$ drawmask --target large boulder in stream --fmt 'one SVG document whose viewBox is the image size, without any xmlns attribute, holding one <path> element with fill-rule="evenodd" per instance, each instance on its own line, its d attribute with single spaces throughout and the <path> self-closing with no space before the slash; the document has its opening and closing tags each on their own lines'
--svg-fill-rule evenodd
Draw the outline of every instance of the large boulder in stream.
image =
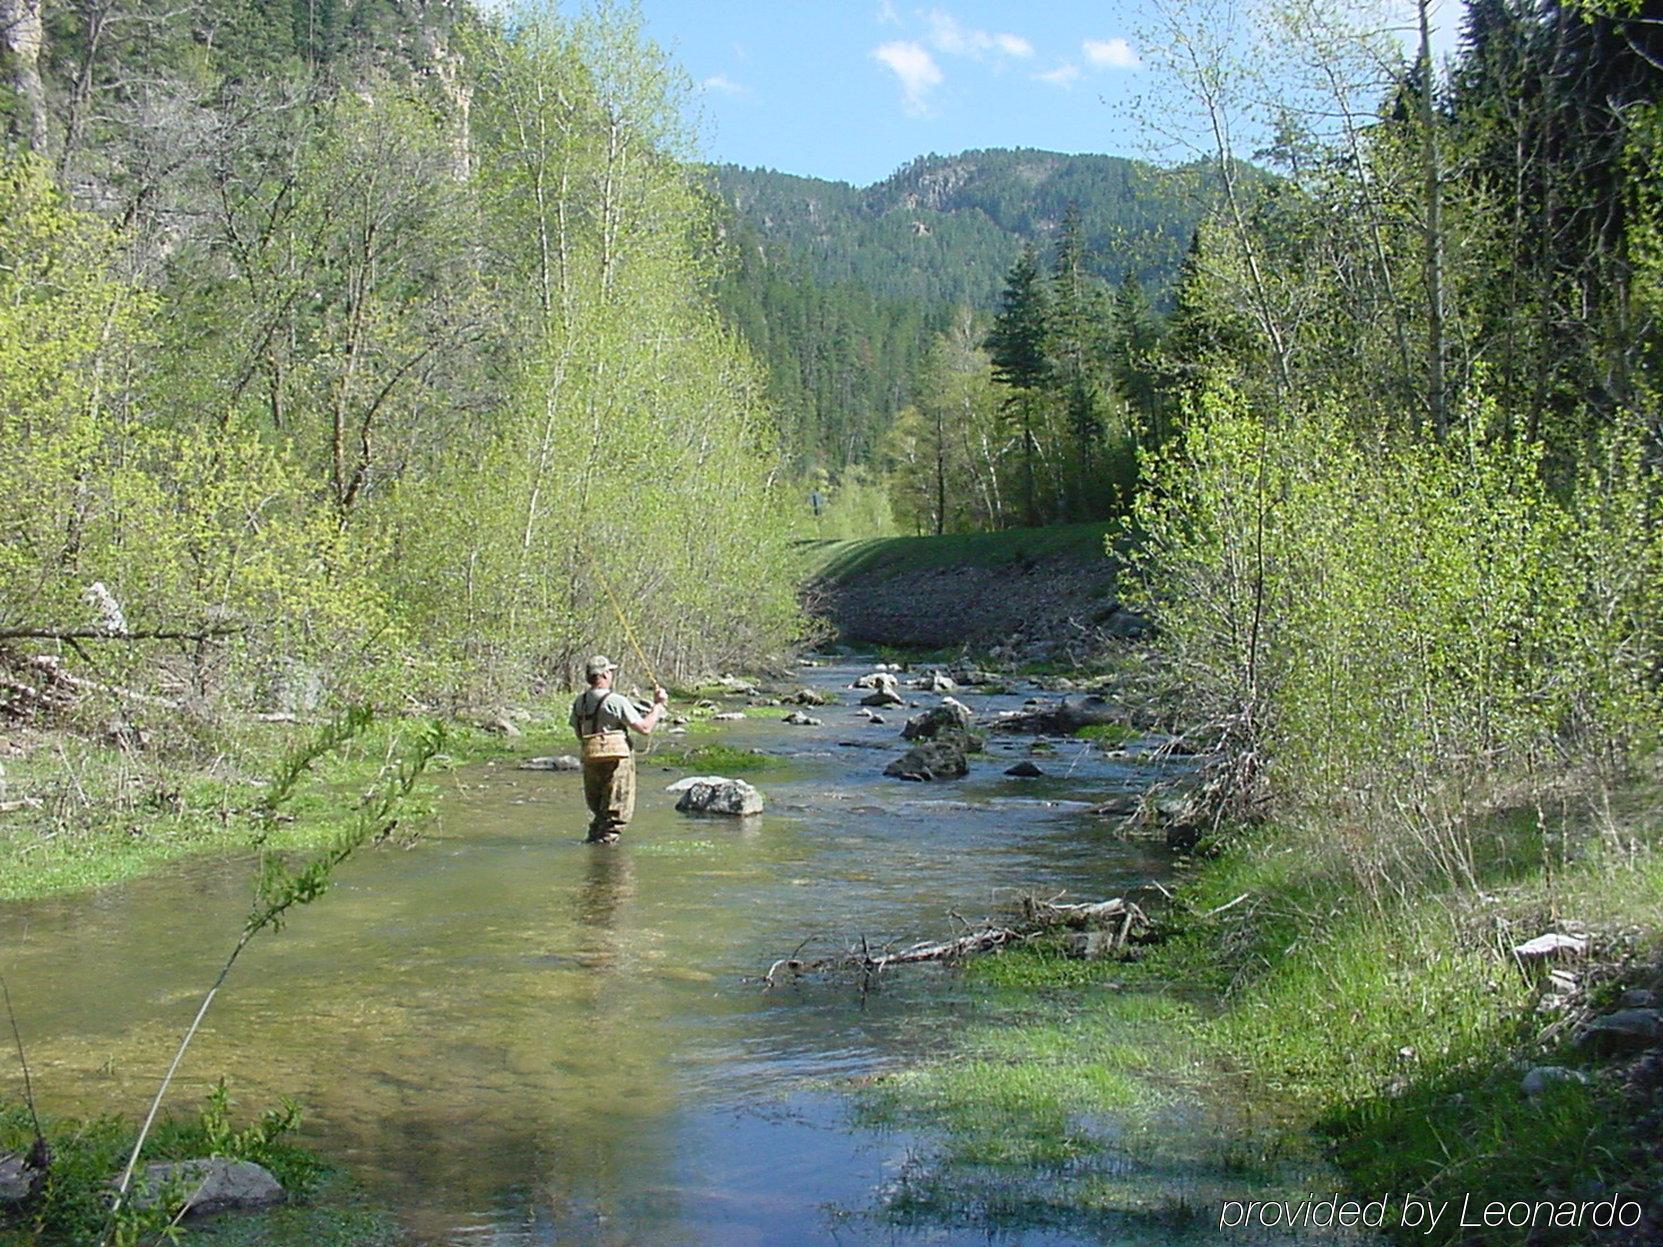
<svg viewBox="0 0 1663 1247">
<path fill-rule="evenodd" d="M 717 777 L 698 777 L 683 789 L 675 807 L 678 812 L 732 816 L 747 816 L 761 813 L 765 807 L 762 794 L 746 781 Z"/>
<path fill-rule="evenodd" d="M 886 767 L 884 775 L 914 781 L 932 781 L 965 777 L 968 773 L 965 739 L 961 736 L 945 736 L 938 739 L 921 742 Z"/>
<path fill-rule="evenodd" d="M 980 752 L 983 740 L 971 732 L 972 714 L 968 707 L 950 697 L 945 697 L 941 705 L 924 711 L 910 718 L 902 730 L 903 739 L 911 741 L 927 741 L 950 738 L 959 740 L 967 752 Z"/>
<path fill-rule="evenodd" d="M 898 707 L 906 705 L 904 699 L 891 688 L 877 690 L 868 694 L 861 699 L 861 705 L 875 707 Z"/>
</svg>

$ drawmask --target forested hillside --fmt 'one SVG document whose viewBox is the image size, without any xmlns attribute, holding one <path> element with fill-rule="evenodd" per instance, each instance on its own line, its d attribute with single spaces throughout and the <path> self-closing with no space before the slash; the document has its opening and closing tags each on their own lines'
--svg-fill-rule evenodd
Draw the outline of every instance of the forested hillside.
<svg viewBox="0 0 1663 1247">
<path fill-rule="evenodd" d="M 733 215 L 723 250 L 728 263 L 718 296 L 724 312 L 769 366 L 770 396 L 780 413 L 786 450 L 804 470 L 869 465 L 884 469 L 885 436 L 919 392 L 920 372 L 932 338 L 945 330 L 960 307 L 989 316 L 1024 244 L 1048 249 L 1056 242 L 1071 211 L 1078 214 L 1084 270 L 1099 281 L 1118 283 L 1129 273 L 1158 301 L 1164 298 L 1207 201 L 1212 175 L 1203 167 L 1165 170 L 1118 157 L 985 149 L 952 157 L 924 156 L 869 188 L 730 165 L 712 168 L 709 181 Z"/>
<path fill-rule="evenodd" d="M 822 283 L 852 281 L 883 296 L 992 311 L 1006 274 L 1025 242 L 1045 245 L 1055 238 L 1070 207 L 1079 212 L 1090 272 L 1114 284 L 1129 270 L 1152 292 L 1169 286 L 1205 207 L 1210 176 L 1204 168 L 1162 169 L 1122 157 L 992 149 L 951 156 L 923 155 L 881 182 L 865 188 L 769 171 L 718 166 L 711 175 L 724 200 L 770 244 L 803 263 Z"/>
</svg>

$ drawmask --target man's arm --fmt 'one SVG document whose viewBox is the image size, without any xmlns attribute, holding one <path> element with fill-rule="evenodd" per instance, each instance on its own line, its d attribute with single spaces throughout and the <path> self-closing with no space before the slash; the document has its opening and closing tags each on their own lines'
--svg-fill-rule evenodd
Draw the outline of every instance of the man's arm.
<svg viewBox="0 0 1663 1247">
<path fill-rule="evenodd" d="M 627 697 L 622 699 L 626 710 L 623 716 L 629 727 L 645 735 L 650 735 L 666 715 L 668 695 L 666 690 L 660 687 L 655 690 L 654 705 L 647 715 L 641 717 Z"/>
</svg>

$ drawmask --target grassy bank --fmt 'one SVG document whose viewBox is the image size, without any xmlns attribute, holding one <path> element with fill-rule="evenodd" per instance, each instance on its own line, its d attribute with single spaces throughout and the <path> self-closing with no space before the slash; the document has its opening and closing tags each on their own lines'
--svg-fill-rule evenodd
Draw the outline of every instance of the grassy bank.
<svg viewBox="0 0 1663 1247">
<path fill-rule="evenodd" d="M 1094 563 L 1104 559 L 1104 543 L 1111 526 L 1108 522 L 1090 522 L 937 536 L 879 538 L 851 541 L 807 541 L 797 546 L 806 580 L 905 575 L 945 568 L 979 567 L 984 568 L 1019 567 L 1050 558 Z"/>
<path fill-rule="evenodd" d="M 994 1000 L 994 1020 L 945 1061 L 885 1081 L 866 1094 L 874 1113 L 943 1130 L 946 1142 L 889 1203 L 892 1215 L 953 1221 L 996 1212 L 1010 1225 L 1090 1224 L 1111 1216 L 1203 1221 L 1215 1227 L 1224 1200 L 1298 1201 L 1343 1187 L 1360 1200 L 1386 1199 L 1387 1230 L 1406 1243 L 1517 1243 L 1527 1240 L 1518 1226 L 1459 1226 L 1461 1205 L 1586 1202 L 1620 1196 L 1650 1207 L 1663 1174 L 1625 1065 L 1572 1044 L 1579 1014 L 1613 1008 L 1623 989 L 1655 987 L 1663 916 L 1663 826 L 1651 791 L 1630 794 L 1627 809 L 1597 818 L 1496 814 L 1471 834 L 1477 887 L 1426 881 L 1412 893 L 1376 898 L 1344 865 L 1341 839 L 1280 830 L 1238 845 L 1193 870 L 1164 921 L 1168 936 L 1135 964 L 1072 961 L 1041 945 L 976 963 L 969 972 Z M 1569 998 L 1553 998 L 1515 962 L 1510 948 L 1545 931 L 1585 930 L 1593 936 L 1593 960 L 1572 966 L 1580 985 Z M 1215 1105 L 1209 1134 L 1161 1121 L 1184 1100 Z M 1448 1213 L 1435 1230 L 1400 1225 L 1408 1194 Z M 1534 1065 L 1567 1066 L 1578 1075 L 1530 1096 L 1521 1076 Z M 1589 1242 L 1589 1229 L 1537 1225 L 1529 1242 Z M 1190 1167 L 1182 1182 L 1169 1181 L 1180 1155 Z M 1338 1173 L 1312 1168 L 1319 1153 Z"/>
</svg>

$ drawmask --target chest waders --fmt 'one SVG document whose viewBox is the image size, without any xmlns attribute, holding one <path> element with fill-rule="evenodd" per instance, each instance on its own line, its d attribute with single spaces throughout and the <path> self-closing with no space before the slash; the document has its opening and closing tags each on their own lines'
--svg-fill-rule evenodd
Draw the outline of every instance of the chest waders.
<svg viewBox="0 0 1663 1247">
<path fill-rule="evenodd" d="M 579 721 L 582 759 L 586 761 L 614 760 L 630 756 L 632 752 L 626 729 L 601 731 L 598 723 L 600 711 L 611 691 L 590 689 L 584 695 L 589 701 L 585 712 L 580 713 Z M 601 693 L 598 699 L 593 698 L 596 692 Z"/>
</svg>

